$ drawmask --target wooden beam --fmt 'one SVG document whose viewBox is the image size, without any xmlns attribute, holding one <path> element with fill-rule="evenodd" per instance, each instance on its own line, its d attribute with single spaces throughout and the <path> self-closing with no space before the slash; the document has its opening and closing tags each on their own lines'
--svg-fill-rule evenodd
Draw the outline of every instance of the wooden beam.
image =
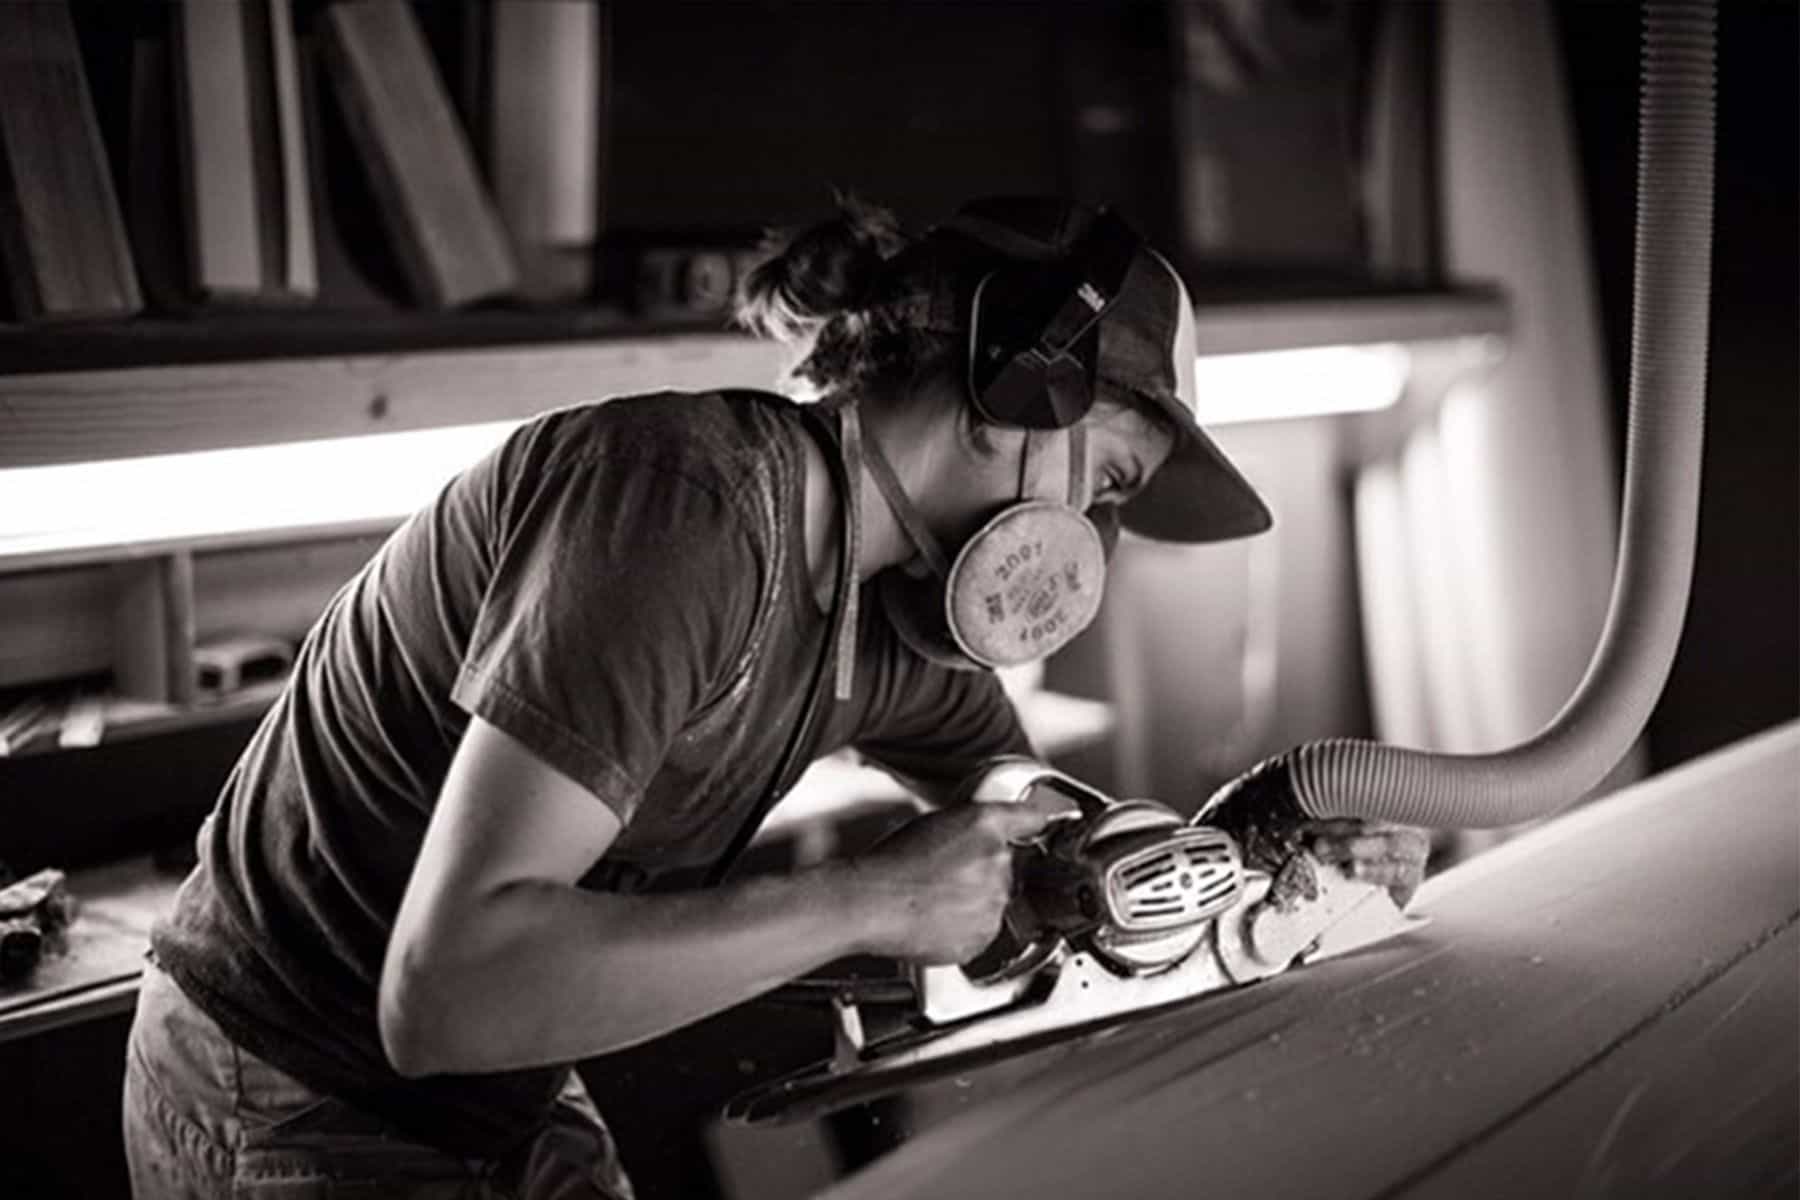
<svg viewBox="0 0 1800 1200">
<path fill-rule="evenodd" d="M 633 392 L 773 386 L 784 366 L 781 348 L 737 335 L 692 335 L 645 339 L 388 355 L 364 355 L 0 376 L 0 469 L 378 433 L 523 418 L 574 402 Z"/>
<path fill-rule="evenodd" d="M 576 401 L 632 392 L 774 386 L 787 366 L 787 352 L 775 345 L 732 334 L 699 333 L 387 354 L 367 353 L 0 375 L 0 469 L 427 428 L 524 417 Z M 1205 303 L 1196 308 L 1202 353 L 1236 353 L 1306 345 L 1480 336 L 1505 332 L 1509 319 L 1504 299 L 1495 292 L 1469 290 L 1416 296 L 1256 303 Z"/>
<path fill-rule="evenodd" d="M 1373 1196 L 1763 1194 L 1792 1188 L 1800 1144 L 1795 1105 L 1800 1039 L 1793 1017 L 1793 934 L 1800 920 L 1800 723 L 1793 723 L 1653 779 L 1537 830 L 1430 883 L 1417 904 L 1435 923 L 1422 934 L 1215 997 L 1088 1042 L 1039 1054 L 1036 1072 L 930 1130 L 824 1195 L 840 1200 L 894 1197 Z M 914 1093 L 913 1112 L 954 1111 L 962 1078 Z"/>
</svg>

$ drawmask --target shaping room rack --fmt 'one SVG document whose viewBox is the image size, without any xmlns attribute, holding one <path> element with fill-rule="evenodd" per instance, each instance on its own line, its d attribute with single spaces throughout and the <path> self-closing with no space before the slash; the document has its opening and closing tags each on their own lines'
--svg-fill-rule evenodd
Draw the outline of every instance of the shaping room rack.
<svg viewBox="0 0 1800 1200">
<path fill-rule="evenodd" d="M 738 336 L 714 333 L 268 358 L 247 361 L 161 363 L 0 375 L 0 470 L 516 421 L 566 404 L 652 388 L 692 389 L 773 382 L 781 366 L 775 349 Z M 199 521 L 146 529 L 129 494 L 105 498 L 118 516 L 71 529 L 46 513 L 36 525 L 47 531 L 0 538 L 0 689 L 17 689 L 110 672 L 117 687 L 115 735 L 236 717 L 269 700 L 266 687 L 221 704 L 193 705 L 189 673 L 195 641 L 240 629 L 297 638 L 410 507 L 430 497 L 404 498 L 385 512 L 345 513 L 324 477 L 315 500 L 296 496 L 279 522 L 245 522 L 246 495 L 220 495 Z"/>
</svg>

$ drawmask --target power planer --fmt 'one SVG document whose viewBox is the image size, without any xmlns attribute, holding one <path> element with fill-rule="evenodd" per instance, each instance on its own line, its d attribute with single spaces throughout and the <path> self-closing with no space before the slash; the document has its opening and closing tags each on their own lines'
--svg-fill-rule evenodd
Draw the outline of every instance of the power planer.
<svg viewBox="0 0 1800 1200">
<path fill-rule="evenodd" d="M 1057 812 L 1041 836 L 1016 852 L 1013 895 L 996 941 L 963 965 L 913 967 L 905 977 L 800 980 L 782 990 L 824 1002 L 833 1020 L 835 1048 L 832 1058 L 740 1093 L 726 1107 L 726 1118 L 751 1125 L 805 1119 L 918 1083 L 1116 1024 L 1120 1020 L 1242 985 L 1398 936 L 1425 923 L 1404 913 L 1383 888 L 1353 880 L 1303 849 L 1296 821 L 1270 821 L 1255 791 L 1255 779 L 1212 799 L 1191 822 L 1158 801 L 1114 799 L 1066 774 L 1029 759 L 1005 759 L 985 771 L 972 788 L 975 802 L 1033 803 Z"/>
</svg>

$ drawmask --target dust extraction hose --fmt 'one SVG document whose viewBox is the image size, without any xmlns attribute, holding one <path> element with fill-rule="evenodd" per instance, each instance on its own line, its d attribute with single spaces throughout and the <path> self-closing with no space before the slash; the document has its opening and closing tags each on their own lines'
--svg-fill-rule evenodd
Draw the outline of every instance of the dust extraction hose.
<svg viewBox="0 0 1800 1200">
<path fill-rule="evenodd" d="M 1345 738 L 1304 744 L 1260 766 L 1251 775 L 1283 774 L 1301 811 L 1313 817 L 1350 816 L 1443 828 L 1500 827 L 1549 815 L 1582 796 L 1605 777 L 1640 734 L 1666 682 L 1683 624 L 1694 558 L 1701 469 L 1709 314 L 1714 150 L 1715 4 L 1708 0 L 1650 0 L 1645 4 L 1629 408 L 1620 544 L 1607 620 L 1585 677 L 1559 714 L 1530 740 L 1501 752 L 1462 756 L 1434 754 Z"/>
</svg>

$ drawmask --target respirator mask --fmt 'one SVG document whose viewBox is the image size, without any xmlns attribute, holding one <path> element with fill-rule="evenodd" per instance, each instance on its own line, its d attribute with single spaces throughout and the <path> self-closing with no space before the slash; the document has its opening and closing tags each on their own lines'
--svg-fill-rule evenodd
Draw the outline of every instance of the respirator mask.
<svg viewBox="0 0 1800 1200">
<path fill-rule="evenodd" d="M 962 385 L 978 419 L 1000 429 L 1025 431 L 1017 495 L 950 555 L 926 526 L 875 439 L 868 439 L 865 458 L 872 477 L 927 570 L 921 575 L 890 567 L 872 585 L 893 628 L 912 649 L 934 663 L 961 669 L 997 669 L 1041 659 L 1061 648 L 1092 622 L 1100 606 L 1106 566 L 1121 518 L 1135 531 L 1163 541 L 1202 542 L 1259 532 L 1271 523 L 1262 501 L 1201 430 L 1194 416 L 1194 317 L 1180 277 L 1115 214 L 1049 198 L 998 197 L 972 203 L 887 265 L 890 282 L 876 303 L 902 311 L 922 329 L 967 336 Z M 1177 430 L 1175 446 L 1154 476 L 1123 506 L 1104 505 L 1090 513 L 1085 423 L 1102 380 L 1159 408 Z M 1068 483 L 1060 502 L 1032 498 L 1031 462 L 1059 437 L 1069 442 Z"/>
<path fill-rule="evenodd" d="M 1018 497 L 979 528 L 951 558 L 926 525 L 873 438 L 864 447 L 871 474 L 929 573 L 921 578 L 892 567 L 875 580 L 876 595 L 892 627 L 908 646 L 930 661 L 953 669 L 978 670 L 1015 666 L 1045 657 L 1068 643 L 1094 620 L 1102 597 L 1105 571 L 1118 526 L 1109 507 L 1089 517 L 1085 430 L 1079 423 L 1057 432 L 1026 431 L 1022 454 Z M 1069 465 L 1064 501 L 1031 499 L 1028 486 L 1032 460 L 1048 438 L 1068 439 Z"/>
</svg>

